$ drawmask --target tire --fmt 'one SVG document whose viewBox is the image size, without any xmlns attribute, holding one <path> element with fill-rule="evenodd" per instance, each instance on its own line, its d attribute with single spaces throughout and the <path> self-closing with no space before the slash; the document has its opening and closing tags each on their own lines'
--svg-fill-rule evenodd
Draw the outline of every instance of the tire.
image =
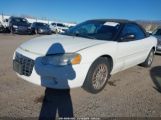
<svg viewBox="0 0 161 120">
<path fill-rule="evenodd" d="M 31 29 L 31 35 L 34 35 L 35 34 L 35 30 L 33 29 Z"/>
<path fill-rule="evenodd" d="M 151 67 L 154 57 L 154 49 L 152 49 L 149 54 L 147 58 L 144 63 L 141 64 L 141 66 L 146 67 L 146 68 Z"/>
<path fill-rule="evenodd" d="M 10 33 L 12 34 L 16 33 L 14 31 L 14 28 L 12 26 L 10 29 Z"/>
<path fill-rule="evenodd" d="M 34 33 L 37 35 L 38 33 L 38 29 L 35 29 Z"/>
<path fill-rule="evenodd" d="M 59 32 L 57 28 L 55 31 L 55 34 L 59 34 L 57 33 Z"/>
<path fill-rule="evenodd" d="M 107 83 L 108 80 L 110 76 L 110 64 L 107 58 L 99 57 L 101 58 L 99 58 L 93 63 L 88 72 L 84 83 L 82 87 L 82 88 L 88 92 L 95 94 L 99 92 L 104 88 Z"/>
</svg>

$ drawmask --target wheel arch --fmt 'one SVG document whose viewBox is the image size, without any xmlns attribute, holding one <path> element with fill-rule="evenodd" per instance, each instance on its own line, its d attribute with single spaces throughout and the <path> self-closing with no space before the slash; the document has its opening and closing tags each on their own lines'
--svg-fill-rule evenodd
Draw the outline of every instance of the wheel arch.
<svg viewBox="0 0 161 120">
<path fill-rule="evenodd" d="M 152 50 L 156 51 L 156 47 L 154 46 L 153 45 Z"/>
<path fill-rule="evenodd" d="M 113 57 L 111 55 L 105 54 L 106 55 L 102 55 L 96 58 L 91 65 L 92 66 L 94 62 L 98 60 L 98 59 L 102 57 L 103 58 L 107 59 L 108 61 L 109 63 L 110 61 L 110 74 L 113 69 L 113 63 L 114 65 Z"/>
<path fill-rule="evenodd" d="M 107 62 L 110 62 L 110 74 L 113 69 L 113 58 L 109 55 L 102 55 L 101 57 L 105 58 L 109 61 Z"/>
<path fill-rule="evenodd" d="M 93 88 L 90 87 L 89 89 L 90 84 L 91 85 L 89 77 L 90 74 L 91 76 L 91 74 L 90 70 L 95 63 L 95 62 L 101 58 L 107 59 L 108 63 L 111 63 L 107 65 L 110 66 L 110 70 L 109 68 L 110 72 L 108 72 L 108 76 L 109 75 L 107 79 L 108 82 L 108 78 L 109 79 L 111 75 L 110 74 L 113 68 L 113 60 L 112 56 L 108 55 L 102 55 L 98 57 L 92 62 L 92 65 L 91 63 L 90 67 L 88 71 L 84 82 L 83 83 L 82 88 L 91 93 L 95 94 L 102 90 L 105 86 L 107 82 L 105 84 L 101 89 L 97 91 L 93 91 Z"/>
</svg>

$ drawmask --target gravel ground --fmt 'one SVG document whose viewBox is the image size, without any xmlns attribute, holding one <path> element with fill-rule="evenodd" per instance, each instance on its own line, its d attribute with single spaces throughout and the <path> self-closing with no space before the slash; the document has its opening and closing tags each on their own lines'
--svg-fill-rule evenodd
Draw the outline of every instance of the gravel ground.
<svg viewBox="0 0 161 120">
<path fill-rule="evenodd" d="M 147 69 L 139 66 L 137 66 L 116 74 L 111 77 L 108 83 L 103 91 L 98 94 L 91 94 L 87 92 L 80 88 L 70 90 L 70 94 L 73 107 L 74 116 L 77 117 L 144 117 L 161 117 L 161 93 L 159 89 L 159 85 L 158 80 L 161 75 L 161 55 L 156 55 L 152 67 Z M 45 88 L 34 85 L 23 80 L 18 78 L 15 74 L 12 69 L 12 57 L 13 53 L 17 46 L 18 46 L 25 41 L 32 38 L 36 37 L 38 36 L 22 35 L 16 35 L 0 34 L 0 119 L 4 119 L 4 117 L 19 118 L 26 118 L 31 117 L 37 118 L 39 117 L 43 101 L 43 98 L 45 94 Z M 51 102 L 56 102 L 54 98 L 53 99 Z"/>
</svg>

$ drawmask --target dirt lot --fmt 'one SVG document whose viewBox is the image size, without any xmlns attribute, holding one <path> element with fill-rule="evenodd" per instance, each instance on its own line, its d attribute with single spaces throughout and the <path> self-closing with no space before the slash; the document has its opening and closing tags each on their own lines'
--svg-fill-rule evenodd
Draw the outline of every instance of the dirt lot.
<svg viewBox="0 0 161 120">
<path fill-rule="evenodd" d="M 157 88 L 153 81 L 157 80 L 157 76 L 161 76 L 161 56 L 156 54 L 152 67 L 147 69 L 139 66 L 134 67 L 124 71 L 112 76 L 104 90 L 98 94 L 95 95 L 88 93 L 81 88 L 73 89 L 70 91 L 73 107 L 74 116 L 77 117 L 161 117 L 161 93 Z M 12 35 L 5 34 L 0 34 L 0 117 L 37 117 L 39 116 L 42 104 L 42 96 L 44 96 L 44 92 L 45 88 L 34 85 L 23 80 L 18 78 L 15 74 L 12 69 L 12 56 L 15 48 L 25 41 L 32 38 L 37 36 Z"/>
</svg>

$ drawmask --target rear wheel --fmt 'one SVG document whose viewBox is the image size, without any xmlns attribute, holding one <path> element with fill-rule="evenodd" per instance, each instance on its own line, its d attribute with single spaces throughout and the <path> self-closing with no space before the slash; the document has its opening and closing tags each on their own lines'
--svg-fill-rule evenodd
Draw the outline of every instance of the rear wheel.
<svg viewBox="0 0 161 120">
<path fill-rule="evenodd" d="M 151 67 L 154 57 L 154 50 L 152 49 L 149 54 L 147 58 L 144 63 L 140 64 L 144 67 Z"/>
<path fill-rule="evenodd" d="M 110 71 L 110 65 L 108 61 L 108 59 L 102 57 L 100 58 L 93 63 L 89 70 L 85 81 L 83 85 L 83 88 L 87 91 L 91 93 L 97 93 L 101 91 L 105 86 L 109 78 L 110 74 L 109 75 Z"/>
</svg>

